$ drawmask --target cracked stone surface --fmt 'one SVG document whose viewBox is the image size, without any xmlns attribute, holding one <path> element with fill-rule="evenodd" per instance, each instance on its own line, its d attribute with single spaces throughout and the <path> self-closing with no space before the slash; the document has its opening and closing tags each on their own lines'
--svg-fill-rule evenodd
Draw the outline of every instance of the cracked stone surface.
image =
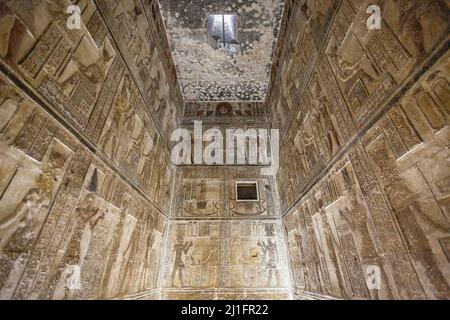
<svg viewBox="0 0 450 320">
<path fill-rule="evenodd" d="M 185 100 L 216 101 L 262 101 L 266 96 L 273 55 L 273 50 L 277 37 L 284 1 L 280 0 L 248 0 L 230 1 L 214 0 L 198 1 L 161 0 L 161 9 L 166 25 Z M 238 40 L 242 51 L 233 58 L 224 50 L 214 50 L 207 39 L 207 17 L 211 14 L 236 14 L 238 21 Z"/>
</svg>

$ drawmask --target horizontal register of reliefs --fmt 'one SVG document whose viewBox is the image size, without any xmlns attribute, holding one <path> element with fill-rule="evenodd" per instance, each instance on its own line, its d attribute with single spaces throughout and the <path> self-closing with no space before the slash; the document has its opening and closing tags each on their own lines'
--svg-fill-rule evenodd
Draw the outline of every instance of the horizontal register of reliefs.
<svg viewBox="0 0 450 320">
<path fill-rule="evenodd" d="M 322 298 L 377 299 L 450 299 L 450 13 L 449 0 L 259 0 L 237 1 L 77 0 L 83 20 L 79 31 L 66 28 L 68 0 L 0 0 L 0 299 L 255 299 Z M 203 132 L 217 125 L 226 141 L 226 129 L 280 129 L 280 167 L 276 176 L 260 176 L 261 165 L 188 165 L 176 167 L 171 164 L 171 133 L 180 124 L 192 131 L 194 119 L 203 121 Z M 201 56 L 205 16 L 218 8 L 227 13 L 237 11 L 244 53 L 237 62 L 223 52 L 214 51 L 205 65 L 214 71 L 206 75 L 195 61 Z M 236 181 L 258 183 L 258 201 L 236 201 Z M 366 28 L 368 4 L 381 6 L 382 21 L 380 31 Z M 379 270 L 380 288 L 373 289 L 367 279 Z M 168 28 L 180 76 L 172 59 L 165 22 Z M 270 54 L 278 37 L 273 65 Z M 271 74 L 267 99 L 263 100 Z"/>
<path fill-rule="evenodd" d="M 83 13 L 81 30 L 67 30 L 66 1 L 18 1 L 0 2 L 0 23 L 3 32 L 0 41 L 0 65 L 12 77 L 10 81 L 3 73 L 0 77 L 0 297 L 6 299 L 91 299 L 123 297 L 132 294 L 157 290 L 164 244 L 162 240 L 168 221 L 174 173 L 167 142 L 174 127 L 182 99 L 171 67 L 171 55 L 156 1 L 109 1 L 98 10 L 95 1 L 77 1 Z M 113 19 L 107 23 L 120 25 L 121 34 L 102 20 L 105 14 Z M 160 39 L 155 47 L 142 38 Z M 131 18 L 131 12 L 139 16 Z"/>
<path fill-rule="evenodd" d="M 101 160 L 93 154 L 50 116 L 2 77 L 0 81 L 3 94 L 0 101 L 0 297 L 4 299 L 25 299 L 38 298 L 49 299 L 112 298 L 156 288 L 163 234 L 168 220 L 152 203 L 158 203 L 165 193 L 156 188 L 147 193 L 138 192 Z"/>
<path fill-rule="evenodd" d="M 184 112 L 183 123 L 189 123 L 196 120 L 205 123 L 216 123 L 220 124 L 227 123 L 235 124 L 242 123 L 252 123 L 256 122 L 263 123 L 268 123 L 264 102 L 249 102 L 245 101 L 237 102 L 232 102 L 222 101 L 220 102 L 186 102 Z"/>
<path fill-rule="evenodd" d="M 273 73 L 272 86 L 267 102 L 268 110 L 272 111 L 272 126 L 282 130 L 284 136 L 291 135 L 293 140 L 299 130 L 305 130 L 299 136 L 306 140 L 321 140 L 324 145 L 316 147 L 326 161 L 377 113 L 382 109 L 384 103 L 394 92 L 435 49 L 445 44 L 448 37 L 448 5 L 442 0 L 429 2 L 425 1 L 398 1 L 388 0 L 381 3 L 374 1 L 352 0 L 330 1 L 310 1 L 306 8 L 287 0 L 286 9 L 289 23 L 282 28 L 279 45 L 282 46 L 275 63 L 278 67 L 278 72 Z M 381 5 L 382 11 L 382 26 L 380 30 L 368 30 L 366 23 L 368 3 Z"/>
<path fill-rule="evenodd" d="M 136 80 L 145 101 L 156 122 L 164 138 L 168 141 L 172 132 L 177 126 L 178 118 L 182 117 L 183 106 L 184 102 L 177 76 L 175 64 L 172 59 L 172 53 L 159 7 L 159 1 L 155 0 L 142 1 L 138 0 L 97 0 L 98 7 L 104 17 L 125 60 Z"/>
<path fill-rule="evenodd" d="M 100 1 L 102 12 L 98 11 L 93 1 L 80 1 L 78 4 L 82 10 L 82 28 L 78 30 L 68 30 L 66 26 L 65 4 L 64 0 L 35 2 L 20 0 L 1 3 L 2 9 L 0 18 L 7 31 L 0 44 L 0 53 L 3 61 L 11 67 L 72 124 L 96 144 L 100 138 L 104 124 L 115 98 L 120 98 L 131 104 L 138 105 L 142 113 L 146 113 L 158 120 L 156 124 L 147 124 L 157 128 L 167 141 L 177 124 L 178 108 L 182 109 L 182 97 L 176 82 L 176 74 L 170 66 L 171 53 L 169 48 L 156 1 L 150 1 L 143 7 L 137 2 L 136 7 L 130 8 L 131 0 L 123 1 L 109 1 L 107 5 Z M 124 105 L 116 117 L 126 119 L 128 109 Z M 117 90 L 125 73 L 127 78 L 126 85 L 131 87 Z M 111 25 L 112 35 L 108 32 L 108 27 L 103 20 L 102 15 L 108 16 L 107 24 Z M 129 16 L 135 13 L 139 12 L 138 17 Z M 114 47 L 116 42 L 120 48 Z"/>
<path fill-rule="evenodd" d="M 271 162 L 271 157 L 272 147 L 277 151 L 275 139 L 272 139 L 272 133 L 268 123 L 242 123 L 238 124 L 234 123 L 203 123 L 203 120 L 194 120 L 198 123 L 183 124 L 180 128 L 189 132 L 189 136 L 180 137 L 178 132 L 173 136 L 174 140 L 170 144 L 172 148 L 173 155 L 183 160 L 180 165 L 180 168 L 190 165 L 203 166 L 207 171 L 203 171 L 206 177 L 219 176 L 225 171 L 218 170 L 216 166 L 236 166 L 236 171 L 224 169 L 229 174 L 234 176 L 239 175 L 251 176 L 255 170 L 254 166 L 260 166 L 259 170 L 264 167 L 268 167 Z M 259 145 L 253 144 L 253 137 L 257 140 Z M 206 166 L 207 161 L 211 161 L 211 166 Z M 256 176 L 261 176 L 260 171 L 257 171 Z M 251 151 L 254 158 L 249 156 Z M 191 153 L 189 159 L 189 147 Z M 266 149 L 264 149 L 264 140 Z M 245 165 L 251 165 L 246 168 Z M 200 171 L 194 171 L 195 174 Z M 217 135 L 219 138 L 216 142 Z"/>
<path fill-rule="evenodd" d="M 207 169 L 203 169 L 195 167 L 187 167 L 177 170 L 176 180 L 177 190 L 174 200 L 172 214 L 171 218 L 222 218 L 227 217 L 233 219 L 255 217 L 280 217 L 278 205 L 278 200 L 276 197 L 276 187 L 274 177 L 266 177 L 260 176 L 258 168 L 232 167 L 228 167 L 214 168 L 214 174 L 209 173 Z M 236 201 L 236 181 L 253 181 L 257 182 L 258 188 L 258 201 Z"/>
<path fill-rule="evenodd" d="M 226 292 L 234 289 L 238 291 L 235 296 L 243 295 L 248 290 L 263 289 L 258 293 L 264 293 L 264 289 L 271 290 L 271 297 L 277 297 L 277 291 L 288 292 L 289 278 L 282 225 L 281 220 L 273 221 L 252 220 L 238 221 L 207 221 L 199 219 L 194 221 L 176 221 L 171 224 L 165 263 L 167 267 L 164 278 L 164 288 L 171 288 L 170 295 L 173 299 L 177 297 L 193 299 L 203 294 L 195 289 L 203 289 L 207 291 L 214 288 L 219 292 Z"/>
<path fill-rule="evenodd" d="M 314 26 L 327 15 L 306 16 L 296 4 L 289 5 L 292 16 L 298 16 L 299 25 L 291 24 L 286 41 L 290 42 L 281 57 L 281 67 L 269 103 L 280 111 L 274 114 L 274 123 L 284 130 L 278 184 L 287 235 L 294 289 L 301 295 L 303 291 L 344 298 L 382 299 L 448 299 L 450 295 L 450 152 L 449 118 L 450 114 L 450 56 L 448 52 L 449 9 L 446 1 L 374 1 L 382 7 L 382 29 L 370 31 L 365 27 L 367 2 L 344 0 L 335 4 L 335 13 L 321 23 L 329 26 L 329 32 L 314 40 Z M 381 270 L 381 290 L 370 290 L 366 281 L 368 267 L 375 267 Z M 310 70 L 300 76 L 292 72 L 303 59 Z M 417 79 L 409 86 L 410 76 L 417 73 Z M 392 100 L 398 89 L 400 97 Z M 292 31 L 302 26 L 303 32 Z"/>
<path fill-rule="evenodd" d="M 291 287 L 286 250 L 286 240 L 280 214 L 274 177 L 260 176 L 260 167 L 236 166 L 187 166 L 178 169 L 175 182 L 176 188 L 173 200 L 171 217 L 164 262 L 162 297 L 166 299 L 287 299 L 291 297 Z M 259 201 L 236 202 L 235 181 L 257 181 L 259 191 Z"/>
<path fill-rule="evenodd" d="M 95 5 L 90 1 L 78 3 L 83 10 L 82 19 L 85 24 L 81 30 L 68 30 L 65 26 L 65 21 L 53 11 L 64 5 L 56 0 L 53 6 L 45 2 L 31 6 L 28 11 L 24 10 L 29 4 L 25 1 L 16 1 L 8 7 L 2 2 L 5 21 L 10 23 L 11 31 L 1 44 L 4 49 L 1 62 L 14 70 L 51 109 L 55 111 L 102 154 L 143 193 L 155 195 L 155 204 L 162 210 L 168 213 L 169 194 L 172 169 L 169 150 L 158 126 L 154 122 L 151 115 L 157 110 L 150 110 L 141 95 L 135 82 L 113 41 Z M 153 66 L 158 69 L 162 69 L 161 62 L 155 47 Z M 34 17 L 42 11 L 43 17 L 37 27 L 33 21 Z M 169 86 L 168 82 L 154 79 L 152 83 L 158 86 Z M 157 124 L 171 123 L 169 119 L 163 117 Z M 149 32 L 157 33 L 148 25 Z"/>
</svg>

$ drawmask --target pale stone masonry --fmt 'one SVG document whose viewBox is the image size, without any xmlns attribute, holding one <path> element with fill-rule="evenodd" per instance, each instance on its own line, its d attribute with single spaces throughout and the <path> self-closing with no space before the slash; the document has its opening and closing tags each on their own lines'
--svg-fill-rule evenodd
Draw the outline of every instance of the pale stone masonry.
<svg viewBox="0 0 450 320">
<path fill-rule="evenodd" d="M 273 0 L 190 0 L 43 0 L 0 0 L 0 299 L 450 299 L 450 68 L 449 37 L 450 3 L 445 0 Z M 171 136 L 176 128 L 192 129 L 194 121 L 202 121 L 203 129 L 279 129 L 280 165 L 276 176 L 262 176 L 260 165 L 173 165 Z M 237 54 L 212 47 L 208 39 L 207 16 L 217 14 L 237 15 Z M 371 30 L 367 26 L 369 4 L 381 8 L 381 28 Z M 236 181 L 256 187 L 256 199 L 238 200 Z M 80 28 L 68 28 L 66 10 L 71 4 L 80 7 Z"/>
</svg>

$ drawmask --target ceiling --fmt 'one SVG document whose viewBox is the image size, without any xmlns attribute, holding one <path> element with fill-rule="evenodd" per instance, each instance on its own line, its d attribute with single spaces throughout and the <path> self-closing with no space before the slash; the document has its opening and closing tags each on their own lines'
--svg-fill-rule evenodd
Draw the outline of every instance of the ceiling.
<svg viewBox="0 0 450 320">
<path fill-rule="evenodd" d="M 285 0 L 160 0 L 161 10 L 166 24 L 175 62 L 185 101 L 264 101 L 267 92 L 273 53 L 276 42 L 283 6 Z M 237 14 L 237 39 L 242 49 L 234 58 L 223 49 L 215 50 L 211 45 L 208 39 L 207 19 L 210 14 Z"/>
</svg>

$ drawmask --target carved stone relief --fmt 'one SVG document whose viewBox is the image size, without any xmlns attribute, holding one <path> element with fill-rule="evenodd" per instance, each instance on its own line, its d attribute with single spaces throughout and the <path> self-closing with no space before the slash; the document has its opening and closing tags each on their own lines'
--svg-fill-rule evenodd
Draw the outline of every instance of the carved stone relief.
<svg viewBox="0 0 450 320">
<path fill-rule="evenodd" d="M 448 165 L 449 118 L 448 101 L 445 97 L 450 88 L 448 84 L 448 54 L 446 54 L 378 121 L 361 138 L 332 169 L 301 198 L 299 203 L 284 218 L 296 289 L 345 298 L 384 299 L 446 299 L 449 295 L 449 264 L 446 240 L 449 236 L 449 224 L 447 204 L 448 191 L 445 187 L 449 170 Z M 368 286 L 368 270 L 374 267 L 380 270 L 381 281 L 377 290 Z M 319 277 L 320 286 L 316 286 L 307 263 L 311 254 L 316 254 L 315 259 Z M 279 178 L 283 186 L 288 186 L 282 173 Z M 308 229 L 313 231 L 314 237 L 308 237 Z"/>
</svg>

